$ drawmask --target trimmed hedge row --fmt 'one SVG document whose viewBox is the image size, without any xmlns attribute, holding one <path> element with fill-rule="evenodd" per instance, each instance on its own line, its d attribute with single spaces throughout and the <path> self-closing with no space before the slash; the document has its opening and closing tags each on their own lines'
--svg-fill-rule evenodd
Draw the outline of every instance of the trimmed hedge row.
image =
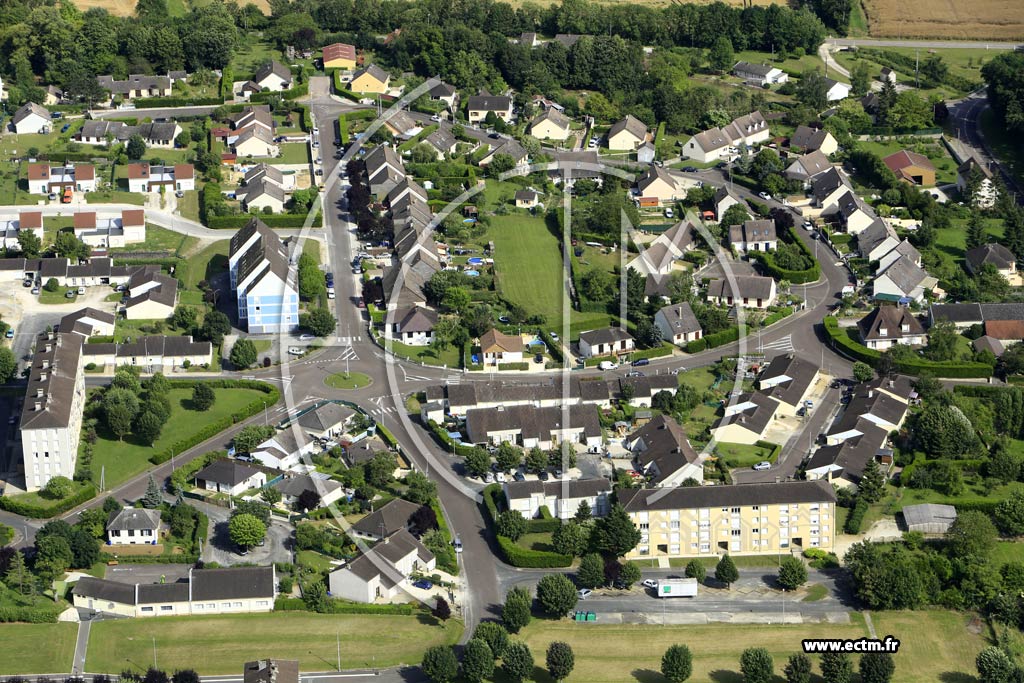
<svg viewBox="0 0 1024 683">
<path fill-rule="evenodd" d="M 474 447 L 459 443 L 454 442 L 448 435 L 445 429 L 435 421 L 431 420 L 428 425 L 435 436 L 441 443 L 445 447 L 449 450 L 454 450 L 455 455 L 466 456 Z"/>
<path fill-rule="evenodd" d="M 994 367 L 983 363 L 968 361 L 931 361 L 920 357 L 908 360 L 894 360 L 893 366 L 895 371 L 904 374 L 916 376 L 926 372 L 940 378 L 987 378 L 993 375 Z M 838 322 L 834 316 L 827 316 L 823 321 L 824 328 L 831 340 L 833 349 L 853 359 L 867 363 L 873 367 L 877 365 L 881 356 L 880 352 L 866 347 L 851 339 L 847 334 L 845 329 L 839 327 Z"/>
<path fill-rule="evenodd" d="M 529 362 L 510 362 L 508 363 L 501 363 L 497 366 L 499 370 L 516 371 L 525 371 L 529 370 Z"/>
<path fill-rule="evenodd" d="M 560 365 L 564 363 L 564 357 L 560 343 L 556 343 L 551 337 L 548 331 L 543 329 L 540 329 L 538 334 L 546 345 L 549 353 L 552 357 Z"/>
<path fill-rule="evenodd" d="M 296 99 L 308 95 L 308 81 L 288 90 L 273 92 L 264 92 L 254 93 L 249 97 L 249 102 L 254 103 L 267 103 L 279 97 L 284 100 Z"/>
<path fill-rule="evenodd" d="M 794 308 L 787 306 L 771 314 L 764 319 L 763 326 L 767 327 L 789 316 L 794 312 Z"/>
<path fill-rule="evenodd" d="M 45 623 L 55 623 L 58 621 L 59 611 L 50 609 L 44 609 L 29 607 L 20 607 L 6 606 L 0 608 L 0 622 Z"/>
<path fill-rule="evenodd" d="M 674 348 L 670 343 L 664 342 L 661 346 L 648 349 L 630 351 L 629 356 L 630 361 L 656 358 L 671 355 Z"/>
<path fill-rule="evenodd" d="M 269 227 L 274 228 L 301 228 L 305 225 L 306 214 L 264 214 L 254 215 L 241 213 L 232 215 L 218 216 L 208 216 L 207 221 L 207 227 L 214 229 L 237 229 L 245 226 L 251 218 L 257 217 Z M 322 227 L 322 212 L 318 212 L 311 226 L 317 228 Z"/>
<path fill-rule="evenodd" d="M 520 547 L 509 538 L 495 533 L 498 542 L 506 561 L 513 566 L 524 568 L 553 568 L 570 566 L 574 557 L 552 552 L 537 551 Z M 502 487 L 497 484 L 491 484 L 484 489 L 482 497 L 488 514 L 488 519 L 492 532 L 499 513 L 499 507 L 498 496 L 502 496 Z M 530 532 L 552 531 L 559 522 L 555 520 L 541 519 L 528 521 Z M 555 526 L 547 528 L 554 521 Z"/>
<path fill-rule="evenodd" d="M 95 497 L 97 492 L 95 486 L 90 482 L 75 494 L 65 499 L 46 505 L 27 503 L 10 496 L 0 496 L 0 509 L 27 517 L 41 519 L 52 517 L 65 512 Z"/>
<path fill-rule="evenodd" d="M 766 459 L 770 462 L 775 463 L 781 451 L 781 445 L 761 440 L 755 441 L 755 446 L 762 448 L 769 449 L 770 453 Z"/>
<path fill-rule="evenodd" d="M 794 228 L 790 227 L 787 231 L 789 238 L 787 242 L 795 244 L 806 257 L 814 264 L 809 268 L 802 270 L 791 270 L 779 267 L 775 263 L 773 252 L 755 252 L 762 266 L 769 275 L 777 280 L 787 280 L 794 284 L 803 284 L 817 281 L 821 274 L 820 265 L 811 251 L 798 236 Z"/>
<path fill-rule="evenodd" d="M 174 97 L 160 97 L 158 98 L 138 98 L 132 101 L 137 109 L 158 108 L 192 106 L 219 106 L 225 104 L 221 98 L 196 98 Z"/>
<path fill-rule="evenodd" d="M 399 604 L 364 604 L 350 603 L 335 599 L 330 599 L 326 601 L 323 613 L 340 614 L 362 614 L 397 615 L 410 616 L 416 611 L 413 605 L 407 603 Z M 274 611 L 309 611 L 304 601 L 299 598 L 279 597 L 275 600 Z"/>
<path fill-rule="evenodd" d="M 687 353 L 697 353 L 706 349 L 714 348 L 738 341 L 739 337 L 739 328 L 734 326 L 726 329 L 687 343 L 684 349 Z"/>
<path fill-rule="evenodd" d="M 867 502 L 861 498 L 858 498 L 857 502 L 848 515 L 844 527 L 844 533 L 855 535 L 859 533 L 865 516 L 868 510 L 869 506 Z"/>
</svg>

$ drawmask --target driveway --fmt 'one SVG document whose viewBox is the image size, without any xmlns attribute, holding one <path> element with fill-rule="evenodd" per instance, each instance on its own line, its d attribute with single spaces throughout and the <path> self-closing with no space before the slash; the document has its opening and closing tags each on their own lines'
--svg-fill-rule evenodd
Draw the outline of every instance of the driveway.
<svg viewBox="0 0 1024 683">
<path fill-rule="evenodd" d="M 293 563 L 293 527 L 288 523 L 272 518 L 264 545 L 250 549 L 246 555 L 240 555 L 237 547 L 229 538 L 228 526 L 231 510 L 190 500 L 190 504 L 200 509 L 209 517 L 211 526 L 208 541 L 203 550 L 201 559 L 205 562 L 216 562 L 223 566 L 242 564 L 269 564 L 277 562 Z"/>
</svg>

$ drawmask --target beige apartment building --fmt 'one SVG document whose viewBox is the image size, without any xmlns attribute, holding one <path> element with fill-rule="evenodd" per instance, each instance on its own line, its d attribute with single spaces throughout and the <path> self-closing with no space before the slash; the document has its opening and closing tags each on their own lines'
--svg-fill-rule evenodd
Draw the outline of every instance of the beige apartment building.
<svg viewBox="0 0 1024 683">
<path fill-rule="evenodd" d="M 813 547 L 832 552 L 835 538 L 835 493 L 830 483 L 823 481 L 797 481 L 781 483 L 623 490 L 619 492 L 619 500 L 642 533 L 641 542 L 626 558 L 711 556 L 724 554 L 749 555 L 796 552 Z"/>
</svg>

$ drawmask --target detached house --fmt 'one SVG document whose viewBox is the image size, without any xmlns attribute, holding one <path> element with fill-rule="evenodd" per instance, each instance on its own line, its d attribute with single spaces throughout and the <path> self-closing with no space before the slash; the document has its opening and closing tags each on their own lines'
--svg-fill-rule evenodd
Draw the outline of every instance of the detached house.
<svg viewBox="0 0 1024 683">
<path fill-rule="evenodd" d="M 436 559 L 432 552 L 406 530 L 399 530 L 386 537 L 354 561 L 328 574 L 328 583 L 331 595 L 361 603 L 372 603 L 378 600 L 392 600 L 410 588 L 410 577 L 414 572 L 429 573 L 436 568 Z"/>
<path fill-rule="evenodd" d="M 636 469 L 652 480 L 655 485 L 661 487 L 678 486 L 688 479 L 703 481 L 703 468 L 700 457 L 690 444 L 682 427 L 671 416 L 659 415 L 624 440 L 624 445 L 632 452 Z"/>
<path fill-rule="evenodd" d="M 833 102 L 842 100 L 849 96 L 851 89 L 849 85 L 842 83 L 830 78 L 825 78 L 826 88 L 826 98 L 828 102 Z"/>
<path fill-rule="evenodd" d="M 882 159 L 883 163 L 900 179 L 917 185 L 928 186 L 934 186 L 936 181 L 935 175 L 936 170 L 934 166 L 926 156 L 905 150 L 901 150 Z"/>
<path fill-rule="evenodd" d="M 633 269 L 643 275 L 669 275 L 674 271 L 677 260 L 683 258 L 684 254 L 694 248 L 693 240 L 696 230 L 690 222 L 682 221 L 664 232 L 643 248 L 640 254 L 627 263 L 627 269 Z"/>
<path fill-rule="evenodd" d="M 555 107 L 550 107 L 531 122 L 530 127 L 530 135 L 541 140 L 551 140 L 564 141 L 569 137 L 571 120 Z"/>
<path fill-rule="evenodd" d="M 459 97 L 458 92 L 455 87 L 447 83 L 441 82 L 431 88 L 428 94 L 432 101 L 437 101 L 444 102 L 449 111 L 455 111 Z"/>
<path fill-rule="evenodd" d="M 178 279 L 158 272 L 138 271 L 129 279 L 128 288 L 129 299 L 124 306 L 124 312 L 126 319 L 165 319 L 173 314 L 177 301 Z"/>
<path fill-rule="evenodd" d="M 731 206 L 738 205 L 745 206 L 742 200 L 727 186 L 723 185 L 716 192 L 713 199 L 714 209 L 716 220 L 721 221 L 723 216 Z"/>
<path fill-rule="evenodd" d="M 33 134 L 48 133 L 51 125 L 51 119 L 50 112 L 42 106 L 31 101 L 18 108 L 11 119 L 11 125 L 15 134 Z"/>
<path fill-rule="evenodd" d="M 345 434 L 357 412 L 351 408 L 338 402 L 329 401 L 320 404 L 311 409 L 304 411 L 297 417 L 296 422 L 311 438 L 326 440 L 334 439 Z"/>
<path fill-rule="evenodd" d="M 898 302 L 923 301 L 926 291 L 932 290 L 937 283 L 937 279 L 931 276 L 908 257 L 901 257 L 881 273 L 877 275 L 873 282 L 873 299 Z"/>
<path fill-rule="evenodd" d="M 869 261 L 878 261 L 898 246 L 900 241 L 894 230 L 882 220 L 876 218 L 869 226 L 861 231 L 857 237 L 857 248 L 860 255 Z"/>
<path fill-rule="evenodd" d="M 155 510 L 127 507 L 117 511 L 111 512 L 106 525 L 108 544 L 113 546 L 122 545 L 152 545 L 158 543 L 160 526 L 160 512 Z"/>
<path fill-rule="evenodd" d="M 852 191 L 847 191 L 838 201 L 838 217 L 849 235 L 858 235 L 864 231 L 878 219 L 873 209 Z"/>
<path fill-rule="evenodd" d="M 352 45 L 341 43 L 335 43 L 322 48 L 322 57 L 324 69 L 335 69 L 350 70 L 355 68 L 357 64 L 357 55 L 356 48 Z"/>
<path fill-rule="evenodd" d="M 737 77 L 742 79 L 749 84 L 760 86 L 772 84 L 780 84 L 788 81 L 788 74 L 778 68 L 765 64 L 755 64 L 744 61 L 740 61 L 735 64 L 733 68 L 733 74 Z"/>
<path fill-rule="evenodd" d="M 795 354 L 775 356 L 758 377 L 757 384 L 759 392 L 768 397 L 777 401 L 779 405 L 778 414 L 782 416 L 795 416 L 804 405 L 818 379 L 819 367 L 800 358 Z"/>
<path fill-rule="evenodd" d="M 1010 250 L 998 243 L 989 243 L 967 251 L 965 255 L 967 270 L 974 275 L 979 275 L 986 265 L 991 265 L 1013 286 L 1021 286 L 1022 278 L 1016 267 L 1016 258 Z"/>
<path fill-rule="evenodd" d="M 371 65 L 355 72 L 351 81 L 349 87 L 352 92 L 363 94 L 383 94 L 387 92 L 390 87 L 390 74 L 380 67 L 375 64 Z"/>
<path fill-rule="evenodd" d="M 907 307 L 899 306 L 878 306 L 864 318 L 858 321 L 858 330 L 862 343 L 870 349 L 884 351 L 898 344 L 916 346 L 926 344 L 927 338 L 923 326 Z"/>
<path fill-rule="evenodd" d="M 610 508 L 611 483 L 607 478 L 599 477 L 590 479 L 541 481 L 537 480 L 507 482 L 503 486 L 508 509 L 519 511 L 525 519 L 538 518 L 541 514 L 540 508 L 545 507 L 554 518 L 563 520 L 572 519 L 583 502 L 587 502 L 593 517 L 604 517 Z"/>
<path fill-rule="evenodd" d="M 642 176 L 637 181 L 637 193 L 640 198 L 656 198 L 661 204 L 670 203 L 686 197 L 687 189 L 680 180 L 673 175 L 669 169 L 650 163 Z"/>
<path fill-rule="evenodd" d="M 210 491 L 225 493 L 232 496 L 237 496 L 250 489 L 261 488 L 266 485 L 267 479 L 266 474 L 260 470 L 234 459 L 221 458 L 216 460 L 195 474 L 197 487 Z"/>
<path fill-rule="evenodd" d="M 712 128 L 695 135 L 684 145 L 683 156 L 705 163 L 733 156 L 735 148 L 740 144 L 751 146 L 765 142 L 769 139 L 769 127 L 761 112 L 755 111 L 750 114 L 738 117 L 721 129 Z"/>
<path fill-rule="evenodd" d="M 488 114 L 492 113 L 507 124 L 512 121 L 512 98 L 505 96 L 495 96 L 487 94 L 467 97 L 467 115 L 470 123 L 480 123 L 484 122 Z"/>
<path fill-rule="evenodd" d="M 397 310 L 394 315 L 393 322 L 389 327 L 390 337 L 408 346 L 429 346 L 434 340 L 433 332 L 438 320 L 437 312 L 429 308 L 418 306 L 413 306 Z"/>
<path fill-rule="evenodd" d="M 810 187 L 812 180 L 816 177 L 832 168 L 832 164 L 824 153 L 819 150 L 815 150 L 797 158 L 794 162 L 787 167 L 785 173 L 787 179 L 793 179 L 803 182 L 805 189 Z"/>
<path fill-rule="evenodd" d="M 829 131 L 819 128 L 814 128 L 804 125 L 800 125 L 789 139 L 789 146 L 791 150 L 806 154 L 818 150 L 826 156 L 834 154 L 838 149 L 838 143 Z"/>
<path fill-rule="evenodd" d="M 480 347 L 484 365 L 497 365 L 503 363 L 522 362 L 524 345 L 521 337 L 517 335 L 507 335 L 493 328 L 483 334 L 480 338 Z"/>
<path fill-rule="evenodd" d="M 273 59 L 260 67 L 256 72 L 252 80 L 263 91 L 279 92 L 287 90 L 291 87 L 293 79 L 291 70 Z"/>
<path fill-rule="evenodd" d="M 765 219 L 763 220 L 752 220 L 746 221 L 741 225 L 730 226 L 730 243 L 732 248 L 741 254 L 749 252 L 761 252 L 774 251 L 777 247 L 778 241 L 774 219 Z"/>
<path fill-rule="evenodd" d="M 735 289 L 728 279 L 712 279 L 708 286 L 707 297 L 710 302 L 720 306 L 731 306 L 735 305 L 750 308 L 766 309 L 773 305 L 777 294 L 776 284 L 773 278 L 760 276 L 735 276 Z"/>
<path fill-rule="evenodd" d="M 630 353 L 635 347 L 634 339 L 625 329 L 617 327 L 609 327 L 600 329 L 585 331 L 580 334 L 579 341 L 579 348 L 582 358 L 588 358 L 612 355 L 616 356 Z"/>
<path fill-rule="evenodd" d="M 822 210 L 822 214 L 834 213 L 839 199 L 848 192 L 852 190 L 852 186 L 845 173 L 835 167 L 831 167 L 826 171 L 814 177 L 811 185 L 812 189 L 812 200 L 814 205 Z"/>
<path fill-rule="evenodd" d="M 687 301 L 662 307 L 655 315 L 654 322 L 659 329 L 663 339 L 679 346 L 702 338 L 702 328 L 693 311 L 691 306 Z"/>
<path fill-rule="evenodd" d="M 966 195 L 972 182 L 977 182 L 973 197 L 966 198 L 980 208 L 992 208 L 998 196 L 998 192 L 994 183 L 992 173 L 985 165 L 977 161 L 974 157 L 970 157 L 957 168 L 957 187 L 961 194 Z"/>
<path fill-rule="evenodd" d="M 646 141 L 648 136 L 648 128 L 642 121 L 632 115 L 627 116 L 613 124 L 606 136 L 608 149 L 615 151 L 633 151 Z"/>
<path fill-rule="evenodd" d="M 195 172 L 192 164 L 176 164 L 172 166 L 152 166 L 147 162 L 128 164 L 128 177 L 129 191 L 140 193 L 157 192 L 162 186 L 171 191 L 189 191 L 195 189 Z"/>
<path fill-rule="evenodd" d="M 61 193 L 66 187 L 78 192 L 92 192 L 96 190 L 95 166 L 88 164 L 82 164 L 52 167 L 47 163 L 29 163 L 28 168 L 28 189 L 31 194 Z"/>
</svg>

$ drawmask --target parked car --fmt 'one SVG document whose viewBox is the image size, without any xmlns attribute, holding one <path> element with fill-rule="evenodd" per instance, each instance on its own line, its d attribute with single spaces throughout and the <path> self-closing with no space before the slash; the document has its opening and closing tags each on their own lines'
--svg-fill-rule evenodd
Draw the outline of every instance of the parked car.
<svg viewBox="0 0 1024 683">
<path fill-rule="evenodd" d="M 539 353 L 534 356 L 534 362 L 539 363 L 543 363 L 544 359 L 542 354 Z"/>
<path fill-rule="evenodd" d="M 85 295 L 86 292 L 85 287 L 81 286 L 77 288 L 77 294 L 81 296 L 81 295 Z"/>
<path fill-rule="evenodd" d="M 672 208 L 666 208 L 664 212 L 665 217 L 670 219 L 674 217 L 674 213 Z"/>
<path fill-rule="evenodd" d="M 577 591 L 578 598 L 581 600 L 586 600 L 593 592 L 591 589 L 583 588 Z"/>
<path fill-rule="evenodd" d="M 38 286 L 32 288 L 31 293 L 31 294 L 36 295 L 40 294 L 41 290 Z"/>
<path fill-rule="evenodd" d="M 513 476 L 513 479 L 518 482 L 525 481 L 525 474 L 521 471 L 516 471 Z"/>
<path fill-rule="evenodd" d="M 599 370 L 613 370 L 618 368 L 619 366 L 617 362 L 609 361 L 602 361 L 599 365 Z"/>
<path fill-rule="evenodd" d="M 658 585 L 658 581 L 654 579 L 645 579 L 641 582 L 643 586 L 648 588 L 657 589 Z"/>
<path fill-rule="evenodd" d="M 186 193 L 182 190 L 177 190 L 175 193 L 175 197 L 178 198 L 183 198 L 185 194 Z"/>
<path fill-rule="evenodd" d="M 10 339 L 14 338 L 15 334 L 14 328 L 13 327 L 9 327 L 6 332 L 5 335 L 6 338 Z"/>
<path fill-rule="evenodd" d="M 497 472 L 495 475 L 495 479 L 497 483 L 505 483 L 507 480 L 505 473 L 501 472 Z"/>
<path fill-rule="evenodd" d="M 292 346 L 287 349 L 288 354 L 291 355 L 300 356 L 304 354 L 304 349 L 296 346 Z"/>
<path fill-rule="evenodd" d="M 549 335 L 552 340 L 557 342 L 560 338 L 558 334 L 554 332 L 550 332 Z"/>
<path fill-rule="evenodd" d="M 682 171 L 688 173 L 694 173 L 698 172 L 698 168 L 691 166 L 685 166 L 687 167 L 683 167 Z"/>
<path fill-rule="evenodd" d="M 463 547 L 460 536 L 457 534 L 453 542 L 453 546 L 456 553 L 460 553 L 463 551 Z"/>
<path fill-rule="evenodd" d="M 429 590 L 433 588 L 433 583 L 426 579 L 420 579 L 413 582 L 413 586 L 420 589 Z"/>
<path fill-rule="evenodd" d="M 336 296 L 335 291 L 333 287 L 328 287 L 327 292 L 328 299 L 334 299 Z"/>
<path fill-rule="evenodd" d="M 33 283 L 32 279 L 27 279 L 23 281 L 23 286 L 26 287 L 31 287 Z"/>
<path fill-rule="evenodd" d="M 68 290 L 65 295 L 66 298 L 70 299 L 75 298 L 76 294 L 76 290 Z"/>
<path fill-rule="evenodd" d="M 639 367 L 646 366 L 650 364 L 650 360 L 646 358 L 643 358 L 635 360 L 630 364 L 634 367 Z"/>
<path fill-rule="evenodd" d="M 761 461 L 753 466 L 753 470 L 758 471 L 765 471 L 771 469 L 771 463 L 767 461 Z"/>
<path fill-rule="evenodd" d="M 298 338 L 302 342 L 310 342 L 315 340 L 316 338 L 314 335 L 310 334 L 303 334 Z"/>
<path fill-rule="evenodd" d="M 435 114 L 430 117 L 431 122 L 432 121 L 434 122 L 438 122 L 442 119 L 439 115 Z"/>
<path fill-rule="evenodd" d="M 625 376 L 628 377 L 643 377 L 645 376 L 643 372 L 641 371 L 636 370 L 632 370 L 632 371 L 627 372 Z"/>
<path fill-rule="evenodd" d="M 483 478 L 484 483 L 490 484 L 495 482 L 495 478 L 493 472 L 487 472 Z"/>
<path fill-rule="evenodd" d="M 547 481 L 550 479 L 550 475 L 547 470 L 542 470 L 538 475 L 538 479 L 542 481 Z"/>
</svg>

